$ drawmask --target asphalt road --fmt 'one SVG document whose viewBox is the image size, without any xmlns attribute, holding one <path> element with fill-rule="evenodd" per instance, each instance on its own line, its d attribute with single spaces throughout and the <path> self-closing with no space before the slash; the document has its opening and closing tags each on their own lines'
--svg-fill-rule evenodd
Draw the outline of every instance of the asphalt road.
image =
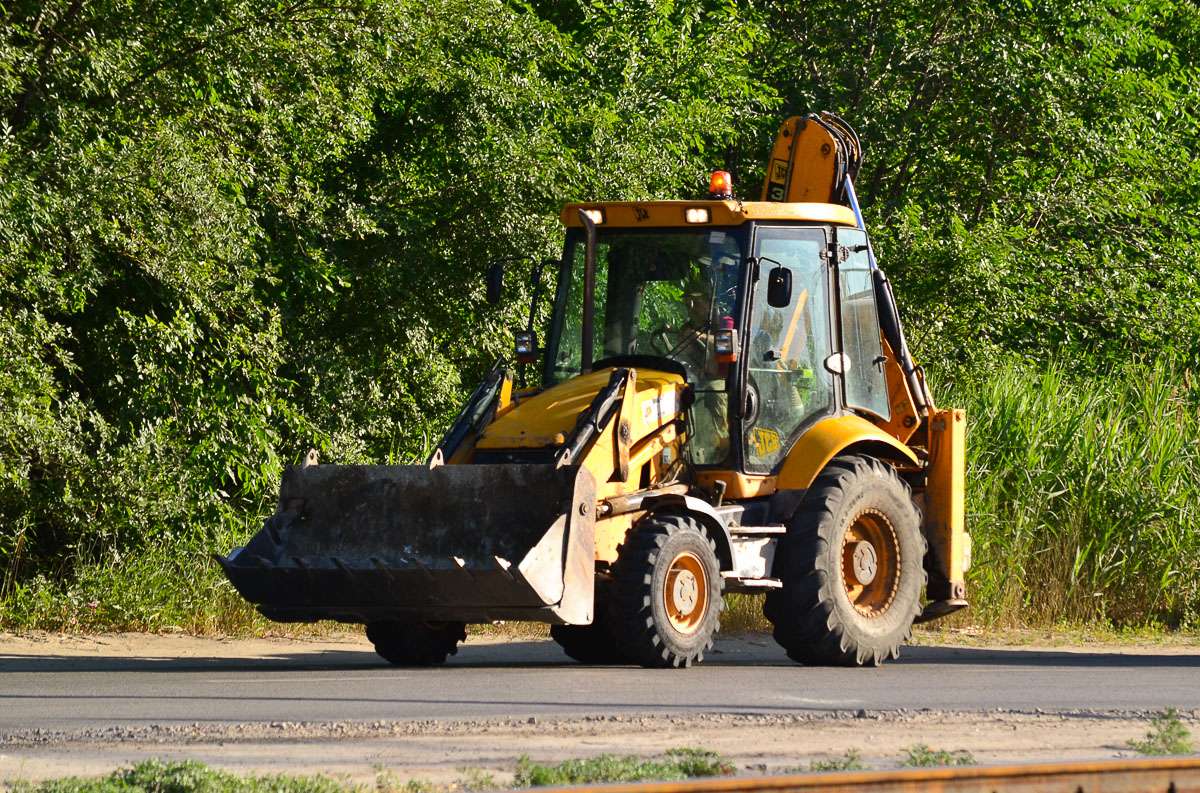
<svg viewBox="0 0 1200 793">
<path fill-rule="evenodd" d="M 35 728 L 71 730 L 95 727 L 211 723 L 460 719 L 505 717 L 699 713 L 772 714 L 858 710 L 1092 710 L 1101 711 L 1200 708 L 1200 652 L 1146 652 L 920 647 L 905 648 L 901 659 L 874 669 L 807 668 L 791 663 L 767 637 L 722 639 L 705 663 L 688 670 L 650 670 L 628 667 L 588 667 L 571 662 L 549 641 L 465 644 L 446 666 L 430 669 L 399 669 L 380 661 L 366 644 L 308 653 L 302 644 L 266 658 L 213 657 L 197 658 L 82 657 L 63 654 L 15 655 L 0 649 L 0 732 Z"/>
</svg>

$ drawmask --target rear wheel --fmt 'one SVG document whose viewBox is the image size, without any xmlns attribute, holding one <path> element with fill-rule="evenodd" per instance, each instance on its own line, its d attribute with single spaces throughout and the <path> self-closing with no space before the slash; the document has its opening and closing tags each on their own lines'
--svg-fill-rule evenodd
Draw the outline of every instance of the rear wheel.
<svg viewBox="0 0 1200 793">
<path fill-rule="evenodd" d="M 618 558 L 613 567 L 613 596 L 610 626 L 620 649 L 631 661 L 647 667 L 685 667 L 702 660 L 704 652 L 712 647 L 712 637 L 719 627 L 723 585 L 714 545 L 693 518 L 672 514 L 656 514 L 643 519 L 618 550 Z"/>
<path fill-rule="evenodd" d="M 920 611 L 920 594 L 927 578 L 923 566 L 926 544 L 920 530 L 920 515 L 912 502 L 910 489 L 890 465 L 870 457 L 854 455 L 836 459 L 815 479 L 779 547 L 772 575 L 783 582 L 783 588 L 768 594 L 763 611 L 774 626 L 774 637 L 792 659 L 810 665 L 873 666 L 888 658 L 898 658 L 900 645 L 911 637 L 911 625 Z"/>
<path fill-rule="evenodd" d="M 366 628 L 366 636 L 373 643 L 378 654 L 393 664 L 400 666 L 430 666 L 444 663 L 448 655 L 456 654 L 458 643 L 466 640 L 465 624 L 460 622 L 381 621 L 368 624 Z"/>
</svg>

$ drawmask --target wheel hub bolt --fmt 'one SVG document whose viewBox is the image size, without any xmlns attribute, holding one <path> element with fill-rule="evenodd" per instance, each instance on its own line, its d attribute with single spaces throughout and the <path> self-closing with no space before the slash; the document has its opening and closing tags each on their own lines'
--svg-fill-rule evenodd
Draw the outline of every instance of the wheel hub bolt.
<svg viewBox="0 0 1200 793">
<path fill-rule="evenodd" d="M 679 571 L 674 578 L 672 589 L 672 597 L 675 608 L 682 615 L 688 615 L 696 608 L 698 599 L 698 587 L 696 577 L 690 571 Z"/>
<path fill-rule="evenodd" d="M 876 551 L 869 541 L 861 541 L 854 544 L 852 558 L 853 562 L 852 566 L 854 575 L 860 585 L 869 585 L 874 579 L 878 570 L 878 560 Z"/>
</svg>

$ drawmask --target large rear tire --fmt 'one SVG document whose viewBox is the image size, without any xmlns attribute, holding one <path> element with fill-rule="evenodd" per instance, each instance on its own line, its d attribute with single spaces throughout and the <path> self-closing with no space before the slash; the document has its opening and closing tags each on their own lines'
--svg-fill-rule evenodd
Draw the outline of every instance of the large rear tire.
<svg viewBox="0 0 1200 793">
<path fill-rule="evenodd" d="M 891 466 L 869 456 L 851 455 L 834 459 L 813 483 L 780 544 L 772 572 L 784 585 L 767 595 L 763 613 L 774 624 L 774 637 L 792 659 L 807 665 L 876 666 L 887 658 L 898 658 L 900 645 L 911 637 L 911 625 L 920 611 L 920 595 L 927 578 L 923 566 L 926 544 L 920 530 L 920 514 L 911 499 L 911 490 Z"/>
<path fill-rule="evenodd" d="M 458 643 L 466 639 L 465 624 L 461 622 L 381 621 L 367 624 L 366 631 L 367 638 L 374 644 L 376 652 L 391 663 L 400 666 L 431 666 L 444 663 L 448 655 L 456 654 Z"/>
<path fill-rule="evenodd" d="M 612 566 L 613 586 L 610 626 L 619 648 L 631 661 L 647 667 L 686 667 L 703 660 L 704 652 L 711 648 L 713 635 L 718 630 L 724 582 L 721 576 L 714 544 L 692 517 L 673 514 L 653 514 L 643 519 L 618 549 L 618 559 Z"/>
</svg>

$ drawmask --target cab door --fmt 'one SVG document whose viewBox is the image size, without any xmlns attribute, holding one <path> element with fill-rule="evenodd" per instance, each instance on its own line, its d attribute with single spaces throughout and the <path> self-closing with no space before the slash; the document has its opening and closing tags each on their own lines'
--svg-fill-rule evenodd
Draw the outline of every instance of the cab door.
<svg viewBox="0 0 1200 793">
<path fill-rule="evenodd" d="M 744 384 L 743 457 L 746 473 L 773 473 L 782 464 L 790 447 L 808 425 L 834 410 L 832 375 L 823 364 L 831 354 L 830 277 L 827 254 L 829 241 L 824 227 L 759 227 L 754 242 L 754 256 L 758 262 L 759 275 L 751 294 Z M 778 265 L 791 271 L 792 285 L 791 303 L 778 309 L 767 304 L 768 272 Z"/>
</svg>

